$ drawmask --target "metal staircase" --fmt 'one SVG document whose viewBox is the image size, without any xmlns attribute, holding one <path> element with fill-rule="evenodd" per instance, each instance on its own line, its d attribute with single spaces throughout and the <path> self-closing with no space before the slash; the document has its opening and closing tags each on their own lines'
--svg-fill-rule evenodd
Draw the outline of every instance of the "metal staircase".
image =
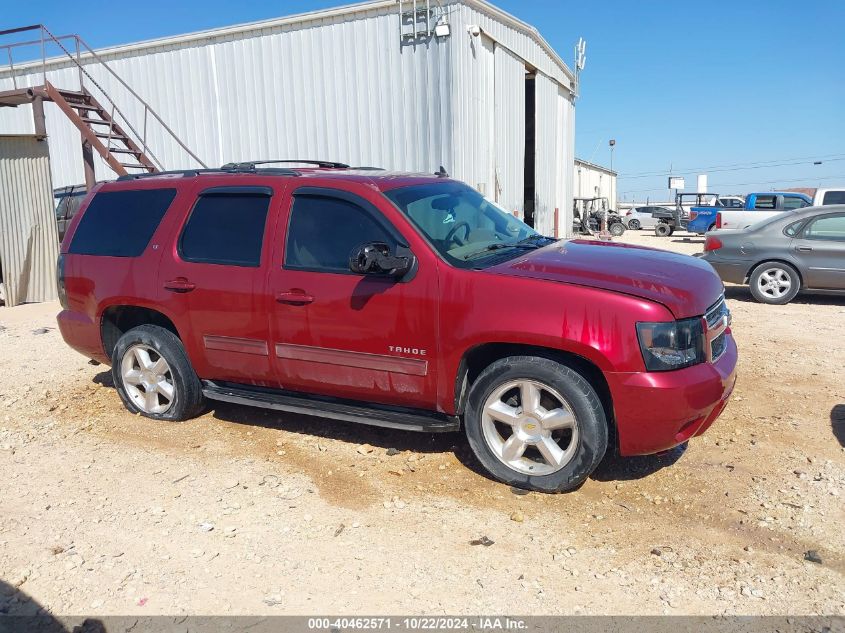
<svg viewBox="0 0 845 633">
<path fill-rule="evenodd" d="M 191 162 L 205 168 L 205 164 L 182 142 L 160 116 L 77 35 L 54 36 L 43 24 L 0 31 L 0 37 L 27 32 L 38 32 L 38 39 L 0 45 L 0 52 L 5 50 L 13 84 L 13 90 L 0 91 L 0 108 L 32 104 L 36 135 L 46 136 L 43 102 L 53 102 L 80 132 L 87 185 L 91 187 L 94 183 L 93 151 L 119 176 L 159 172 L 166 170 L 149 145 L 148 138 L 155 133 L 158 139 L 169 139 L 183 150 L 185 163 L 177 167 L 189 167 Z M 48 79 L 47 46 L 58 47 L 60 61 L 70 60 L 77 71 L 77 87 L 55 87 Z M 129 95 L 125 99 L 143 110 L 143 125 L 141 134 L 100 84 L 104 78 L 116 83 Z M 40 60 L 15 67 L 12 51 L 22 47 L 40 47 Z M 41 85 L 19 86 L 19 76 L 34 75 L 32 68 L 40 65 Z"/>
<path fill-rule="evenodd" d="M 41 88 L 37 88 L 33 91 L 55 103 L 76 127 L 87 141 L 118 175 L 127 175 L 127 169 L 140 169 L 150 173 L 160 171 L 157 167 L 127 133 L 87 90 L 83 88 L 81 92 L 58 89 L 48 82 Z M 135 162 L 121 162 L 132 158 Z M 126 156 L 123 160 L 117 156 Z"/>
</svg>

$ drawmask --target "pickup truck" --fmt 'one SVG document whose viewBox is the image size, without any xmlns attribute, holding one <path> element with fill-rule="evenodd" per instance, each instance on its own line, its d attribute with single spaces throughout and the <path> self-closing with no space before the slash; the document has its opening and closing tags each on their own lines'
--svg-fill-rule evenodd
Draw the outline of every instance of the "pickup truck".
<svg viewBox="0 0 845 633">
<path fill-rule="evenodd" d="M 716 229 L 740 229 L 782 212 L 803 208 L 812 205 L 812 199 L 804 194 L 792 192 L 766 192 L 748 194 L 745 199 L 745 206 L 741 209 L 727 209 L 719 206 L 693 207 L 690 211 L 690 219 L 687 230 L 702 235 L 708 231 Z"/>
<path fill-rule="evenodd" d="M 184 420 L 204 413 L 207 399 L 412 431 L 465 432 L 470 448 L 489 475 L 513 486 L 548 492 L 575 489 L 589 476 L 609 450 L 632 456 L 663 451 L 703 434 L 725 408 L 735 383 L 737 356 L 722 282 L 710 264 L 692 257 L 625 244 L 585 240 L 558 241 L 542 235 L 482 197 L 476 190 L 444 174 L 405 174 L 357 169 L 325 161 L 296 161 L 296 170 L 259 160 L 212 169 L 130 176 L 96 186 L 83 202 L 66 233 L 57 267 L 60 301 L 59 328 L 69 345 L 97 362 L 110 364 L 118 395 L 132 414 L 159 422 Z M 325 423 L 312 419 L 305 426 L 324 434 Z"/>
<path fill-rule="evenodd" d="M 845 187 L 840 187 L 838 188 L 821 188 L 816 190 L 813 200 L 813 206 L 824 206 L 838 204 L 845 204 Z"/>
</svg>

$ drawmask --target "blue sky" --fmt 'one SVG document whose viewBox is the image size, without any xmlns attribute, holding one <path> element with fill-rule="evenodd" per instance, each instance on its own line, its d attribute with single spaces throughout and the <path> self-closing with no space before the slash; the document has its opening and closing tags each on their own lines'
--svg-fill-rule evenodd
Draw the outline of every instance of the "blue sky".
<svg viewBox="0 0 845 633">
<path fill-rule="evenodd" d="M 676 175 L 685 175 L 689 190 L 695 185 L 696 168 L 719 167 L 707 171 L 712 192 L 739 193 L 783 187 L 845 185 L 845 3 L 840 0 L 765 0 L 690 2 L 623 1 L 495 0 L 497 5 L 536 27 L 571 66 L 575 41 L 582 35 L 587 41 L 587 62 L 576 112 L 576 155 L 606 165 L 610 159 L 607 140 L 617 139 L 613 168 L 620 172 L 619 193 L 625 199 L 666 198 L 666 175 L 671 164 Z M 65 0 L 5 1 L 0 28 L 43 22 L 56 33 L 79 32 L 92 46 L 99 47 L 297 13 L 346 3 L 342 0 L 291 0 L 234 2 L 230 0 L 146 0 L 142 3 L 76 3 L 71 10 Z"/>
</svg>

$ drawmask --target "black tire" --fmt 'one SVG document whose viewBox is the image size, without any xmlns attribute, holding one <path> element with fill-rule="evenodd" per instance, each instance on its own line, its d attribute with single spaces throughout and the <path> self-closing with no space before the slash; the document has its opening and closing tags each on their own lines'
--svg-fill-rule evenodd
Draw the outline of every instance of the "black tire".
<svg viewBox="0 0 845 633">
<path fill-rule="evenodd" d="M 607 449 L 608 441 L 608 425 L 604 409 L 593 387 L 582 375 L 570 368 L 550 359 L 530 356 L 514 356 L 497 361 L 485 369 L 471 386 L 464 421 L 465 431 L 471 448 L 484 469 L 495 479 L 518 488 L 551 493 L 569 491 L 581 485 L 600 463 Z M 528 381 L 541 384 L 540 406 L 548 412 L 549 398 L 557 399 L 556 395 L 541 388 L 554 390 L 574 418 L 577 437 L 573 431 L 560 431 L 563 441 L 568 440 L 564 454 L 571 448 L 574 452 L 561 468 L 547 474 L 531 474 L 508 465 L 498 455 L 484 431 L 492 425 L 489 416 L 485 424 L 484 406 L 488 398 L 495 397 L 495 392 L 518 381 Z M 537 447 L 528 442 L 528 448 L 515 459 L 528 464 L 533 457 L 543 459 Z M 512 428 L 506 425 L 494 424 L 495 436 L 492 442 L 507 441 L 497 430 L 503 426 L 506 432 Z M 502 399 L 510 393 L 522 393 L 518 387 L 514 392 L 505 391 Z M 514 409 L 522 416 L 522 402 Z M 531 422 L 535 420 L 529 416 L 520 419 Z M 537 462 L 542 469 L 550 467 Z M 513 395 L 514 401 L 522 396 Z"/>
<path fill-rule="evenodd" d="M 710 225 L 707 230 L 708 232 L 716 230 L 716 224 L 714 223 Z"/>
<path fill-rule="evenodd" d="M 631 219 L 628 223 L 628 229 L 631 230 L 638 230 L 641 228 L 641 224 L 639 220 L 635 219 Z"/>
<path fill-rule="evenodd" d="M 770 261 L 759 264 L 752 272 L 749 279 L 749 286 L 752 296 L 759 302 L 774 305 L 783 305 L 789 303 L 797 295 L 801 288 L 801 278 L 795 268 L 785 263 L 777 261 Z M 770 284 L 770 289 L 766 289 L 767 281 L 785 282 L 789 284 L 787 290 L 782 294 L 777 293 L 781 290 Z"/>
<path fill-rule="evenodd" d="M 669 229 L 668 236 L 672 236 L 673 235 L 675 231 L 675 227 L 670 226 Z"/>
<path fill-rule="evenodd" d="M 609 230 L 611 235 L 617 237 L 621 236 L 625 231 L 625 226 L 620 222 L 616 222 L 610 226 Z"/>
<path fill-rule="evenodd" d="M 654 231 L 656 236 L 661 237 L 665 237 L 671 235 L 671 228 L 668 224 L 662 223 L 658 223 L 655 227 Z"/>
<path fill-rule="evenodd" d="M 132 329 L 123 334 L 116 344 L 112 357 L 112 372 L 114 383 L 123 403 L 130 412 L 159 420 L 182 421 L 196 416 L 203 410 L 204 402 L 200 380 L 193 369 L 180 339 L 170 331 L 154 325 L 144 325 Z M 143 384 L 136 386 L 125 380 L 123 374 L 124 362 L 137 364 L 134 349 L 139 347 L 144 349 L 151 361 L 157 361 L 156 355 L 166 362 L 168 370 L 161 375 L 173 388 L 173 397 L 168 400 L 164 394 L 154 396 L 157 402 L 166 409 L 159 412 L 144 409 L 135 401 L 138 395 L 145 395 L 147 391 Z M 126 358 L 131 350 L 133 357 Z M 135 389 L 134 397 L 129 391 Z"/>
</svg>

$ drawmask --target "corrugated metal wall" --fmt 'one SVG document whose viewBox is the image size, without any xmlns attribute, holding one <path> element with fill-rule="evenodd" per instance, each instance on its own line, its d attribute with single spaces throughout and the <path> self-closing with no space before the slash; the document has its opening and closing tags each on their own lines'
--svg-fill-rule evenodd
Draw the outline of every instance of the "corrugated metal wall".
<svg viewBox="0 0 845 633">
<path fill-rule="evenodd" d="M 7 307 L 26 302 L 44 301 L 56 298 L 56 262 L 58 255 L 58 237 L 54 213 L 49 154 L 46 142 L 33 136 L 0 136 L 0 263 Z"/>
<path fill-rule="evenodd" d="M 495 175 L 498 188 L 496 198 L 500 205 L 510 211 L 516 211 L 520 217 L 524 217 L 524 195 L 525 125 L 525 66 L 523 61 L 501 45 L 496 45 L 495 50 L 496 79 L 495 84 Z"/>
<path fill-rule="evenodd" d="M 441 7 L 451 26 L 450 37 L 400 46 L 398 4 L 378 3 L 270 26 L 245 27 L 104 52 L 103 59 L 152 106 L 196 154 L 211 167 L 237 160 L 284 158 L 319 158 L 401 170 L 431 172 L 443 164 L 452 175 L 480 188 L 506 208 L 523 213 L 524 130 L 524 76 L 526 64 L 537 69 L 548 86 L 538 94 L 537 109 L 544 134 L 559 135 L 572 132 L 560 119 L 572 120 L 571 114 L 561 113 L 557 90 L 568 92 L 570 78 L 529 29 L 513 26 L 497 8 L 478 2 L 443 2 Z M 79 133 L 52 103 L 45 103 L 55 187 L 83 182 Z M 538 179 L 543 179 L 538 227 L 549 231 L 552 219 L 546 215 L 570 189 L 571 168 L 559 170 L 558 136 L 547 137 L 537 158 Z M 86 68 L 140 131 L 144 128 L 143 109 L 106 70 L 94 64 Z M 153 153 L 168 169 L 196 166 L 186 153 L 153 122 L 147 119 L 147 137 Z M 0 132 L 32 132 L 30 107 L 5 110 L 0 117 Z M 59 87 L 77 89 L 77 71 L 64 63 L 51 64 L 47 79 Z M 112 179 L 115 174 L 95 155 L 98 179 Z M 36 72 L 18 80 L 18 85 L 39 85 L 43 79 Z M 473 38 L 465 29 L 470 23 L 482 27 L 482 36 Z M 0 71 L 0 90 L 12 89 L 11 78 Z"/>
<path fill-rule="evenodd" d="M 536 143 L 535 228 L 543 234 L 550 235 L 554 234 L 554 209 L 558 208 L 558 231 L 561 236 L 567 235 L 571 226 L 571 207 L 572 189 L 568 182 L 573 151 L 572 137 L 566 137 L 573 107 L 568 97 L 568 91 L 564 90 L 557 82 L 539 72 L 535 79 L 536 93 Z"/>
<path fill-rule="evenodd" d="M 208 165 L 217 166 L 229 161 L 281 158 L 317 158 L 396 169 L 432 172 L 442 165 L 452 168 L 450 38 L 400 47 L 398 12 L 393 8 L 345 14 L 292 25 L 209 38 L 189 44 L 160 46 L 140 52 L 104 54 L 105 61 L 154 108 L 183 141 Z M 80 184 L 84 179 L 79 133 L 51 102 L 44 105 L 53 154 L 54 185 Z M 86 68 L 140 131 L 144 123 L 143 108 L 100 65 L 90 64 Z M 148 119 L 148 140 L 154 154 L 170 169 L 197 166 L 175 142 Z M 29 106 L 5 110 L 0 118 L 0 131 L 32 132 L 31 110 Z M 47 79 L 55 85 L 76 90 L 79 84 L 76 70 L 66 67 L 48 71 Z M 115 174 L 96 156 L 97 178 L 112 179 Z M 41 75 L 36 73 L 18 79 L 18 85 L 41 85 Z M 12 89 L 12 79 L 0 77 L 0 90 Z"/>
<path fill-rule="evenodd" d="M 617 208 L 617 180 L 616 175 L 589 163 L 585 161 L 574 161 L 573 173 L 575 197 L 607 197 L 613 210 Z"/>
<path fill-rule="evenodd" d="M 504 208 L 524 215 L 525 104 L 525 76 L 527 67 L 537 69 L 535 162 L 536 172 L 535 229 L 550 235 L 554 233 L 554 207 L 560 207 L 559 235 L 567 235 L 571 222 L 572 191 L 571 168 L 574 149 L 574 106 L 569 97 L 569 79 L 547 53 L 527 35 L 497 21 L 494 9 L 482 10 L 466 5 L 456 5 L 453 19 L 452 43 L 455 68 L 453 92 L 455 159 L 454 174 L 475 186 L 485 182 L 487 196 L 498 200 Z M 478 38 L 467 33 L 467 25 L 478 25 L 483 32 Z M 492 100 L 478 100 L 479 94 L 491 95 L 489 73 L 493 73 Z M 492 148 L 492 156 L 483 154 L 489 144 Z"/>
</svg>

